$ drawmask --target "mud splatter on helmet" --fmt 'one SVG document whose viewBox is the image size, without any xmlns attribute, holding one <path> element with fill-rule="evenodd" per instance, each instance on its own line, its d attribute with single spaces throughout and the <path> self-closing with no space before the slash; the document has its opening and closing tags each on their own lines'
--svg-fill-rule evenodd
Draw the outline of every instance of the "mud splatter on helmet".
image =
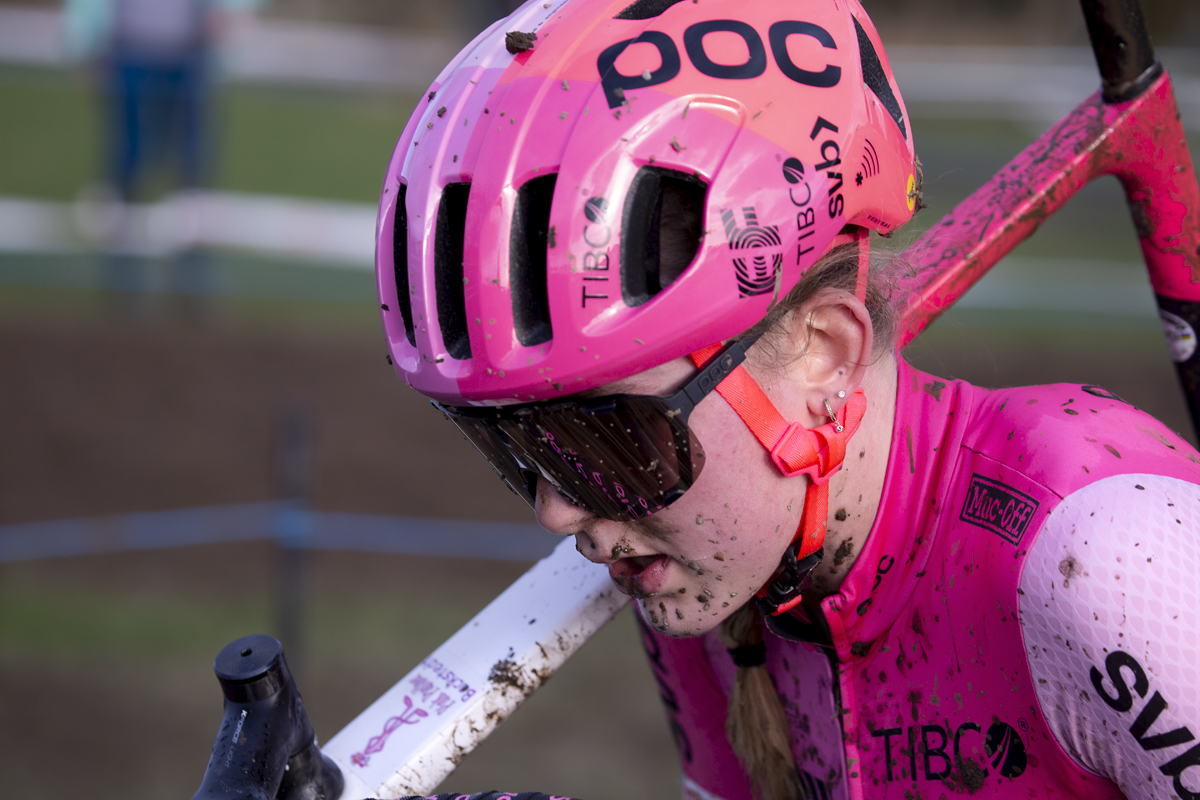
<svg viewBox="0 0 1200 800">
<path fill-rule="evenodd" d="M 728 338 L 754 325 L 852 225 L 888 234 L 911 218 L 915 199 L 914 158 L 908 119 L 877 32 L 856 0 L 749 3 L 731 0 L 534 0 L 478 36 L 440 75 L 409 120 L 390 162 L 381 195 L 376 260 L 382 318 L 395 369 L 409 385 L 431 398 L 458 405 L 546 400 L 603 385 Z M 661 261 L 661 221 L 690 209 L 697 214 L 691 259 L 677 276 Z M 505 34 L 515 31 L 533 48 L 510 53 Z"/>
</svg>

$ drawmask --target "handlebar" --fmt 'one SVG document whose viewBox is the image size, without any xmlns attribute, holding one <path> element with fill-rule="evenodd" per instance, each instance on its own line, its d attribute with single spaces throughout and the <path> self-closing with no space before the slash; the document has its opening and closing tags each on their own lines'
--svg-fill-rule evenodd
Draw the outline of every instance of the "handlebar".
<svg viewBox="0 0 1200 800">
<path fill-rule="evenodd" d="M 343 778 L 337 766 L 321 753 L 279 641 L 267 635 L 252 635 L 236 640 L 220 650 L 213 667 L 225 698 L 223 717 L 202 783 L 192 800 L 338 800 L 343 790 Z"/>
</svg>

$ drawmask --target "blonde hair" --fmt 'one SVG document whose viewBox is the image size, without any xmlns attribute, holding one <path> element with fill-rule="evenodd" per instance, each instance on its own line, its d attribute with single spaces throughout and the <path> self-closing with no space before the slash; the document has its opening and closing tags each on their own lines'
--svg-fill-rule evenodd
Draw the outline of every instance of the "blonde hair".
<svg viewBox="0 0 1200 800">
<path fill-rule="evenodd" d="M 805 796 L 792 752 L 788 725 L 775 686 L 764 664 L 738 664 L 729 704 L 725 732 L 734 753 L 750 778 L 755 797 L 761 800 L 794 800 Z M 743 648 L 762 648 L 763 621 L 752 599 L 722 623 L 722 633 L 725 645 L 732 653 Z"/>
<path fill-rule="evenodd" d="M 858 244 L 845 244 L 832 249 L 813 265 L 781 300 L 773 306 L 766 316 L 741 336 L 762 335 L 756 347 L 759 361 L 766 357 L 780 358 L 780 344 L 787 316 L 799 308 L 820 290 L 832 288 L 854 293 L 857 281 L 859 253 Z M 875 252 L 872 256 L 869 278 L 864 302 L 871 319 L 874 336 L 874 355 L 879 355 L 892 347 L 895 341 L 897 321 L 892 300 L 892 278 L 900 264 L 900 257 L 886 252 Z"/>
</svg>

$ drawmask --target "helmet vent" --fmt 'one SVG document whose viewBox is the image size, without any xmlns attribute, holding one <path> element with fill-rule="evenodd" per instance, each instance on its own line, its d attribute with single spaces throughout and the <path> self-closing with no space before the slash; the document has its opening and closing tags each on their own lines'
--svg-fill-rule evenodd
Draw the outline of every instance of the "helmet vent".
<svg viewBox="0 0 1200 800">
<path fill-rule="evenodd" d="M 635 176 L 625 203 L 622 225 L 621 246 L 621 283 L 624 302 L 631 307 L 645 303 L 673 282 L 690 265 L 698 250 L 702 233 L 704 206 L 707 184 L 690 174 L 656 167 L 643 167 Z"/>
<path fill-rule="evenodd" d="M 471 349 L 467 330 L 464 291 L 463 249 L 468 198 L 470 189 L 470 183 L 451 183 L 444 187 L 437 214 L 434 261 L 436 301 L 441 333 L 447 352 L 452 358 L 463 360 L 471 358 Z"/>
<path fill-rule="evenodd" d="M 906 140 L 908 136 L 900 105 L 888 82 L 887 77 L 877 53 L 869 37 L 858 20 L 854 19 L 858 39 L 863 77 L 865 85 L 874 92 L 888 112 L 896 122 Z"/>
<path fill-rule="evenodd" d="M 396 292 L 406 336 L 411 346 L 416 344 L 409 283 L 407 241 L 406 184 L 399 184 L 395 208 L 392 235 L 392 251 Z"/>
<path fill-rule="evenodd" d="M 659 16 L 672 6 L 683 0 L 637 0 L 614 17 L 615 19 L 634 20 L 650 19 Z"/>
<path fill-rule="evenodd" d="M 533 346 L 550 340 L 552 336 L 547 284 L 548 233 L 551 205 L 557 174 L 549 174 L 528 181 L 518 190 L 512 224 L 510 242 L 510 277 L 515 331 L 518 341 L 525 346 Z"/>
</svg>

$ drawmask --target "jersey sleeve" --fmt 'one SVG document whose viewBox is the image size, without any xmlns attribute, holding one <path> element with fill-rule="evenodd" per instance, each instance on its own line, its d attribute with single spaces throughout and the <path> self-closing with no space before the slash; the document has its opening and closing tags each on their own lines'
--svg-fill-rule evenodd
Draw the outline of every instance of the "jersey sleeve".
<svg viewBox="0 0 1200 800">
<path fill-rule="evenodd" d="M 1183 800 L 1200 800 L 1200 499 L 1200 487 L 1175 478 L 1136 474 L 1104 478 L 1067 496 L 1051 513 L 1027 555 L 1018 590 L 1025 649 L 1041 708 L 1059 745 L 1081 767 L 1115 782 L 1130 800 L 1177 797 Z"/>
</svg>

